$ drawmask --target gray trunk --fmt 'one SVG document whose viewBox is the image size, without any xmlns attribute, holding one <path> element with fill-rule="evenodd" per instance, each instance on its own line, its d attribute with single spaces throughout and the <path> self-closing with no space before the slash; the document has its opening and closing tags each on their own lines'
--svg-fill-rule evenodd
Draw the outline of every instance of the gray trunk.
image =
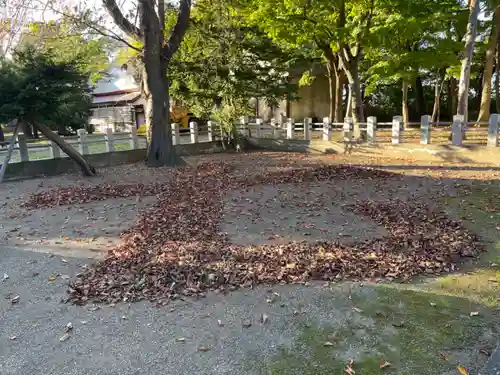
<svg viewBox="0 0 500 375">
<path fill-rule="evenodd" d="M 408 84 L 404 79 L 402 82 L 402 108 L 403 122 L 405 127 L 408 126 L 409 120 L 409 114 L 407 98 L 408 94 Z"/>
<path fill-rule="evenodd" d="M 477 27 L 479 8 L 479 0 L 470 0 L 469 7 L 470 7 L 470 11 L 465 40 L 464 56 L 462 60 L 461 73 L 459 83 L 458 98 L 457 115 L 464 115 L 465 122 L 467 122 L 468 102 L 469 87 L 472 61 L 475 41 L 477 31 Z"/>
</svg>

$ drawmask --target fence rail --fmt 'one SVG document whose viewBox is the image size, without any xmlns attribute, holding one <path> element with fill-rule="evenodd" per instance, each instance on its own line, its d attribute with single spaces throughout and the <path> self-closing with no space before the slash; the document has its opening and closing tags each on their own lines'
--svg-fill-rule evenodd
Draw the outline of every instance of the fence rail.
<svg viewBox="0 0 500 375">
<path fill-rule="evenodd" d="M 453 122 L 431 122 L 428 115 L 422 116 L 420 123 L 410 122 L 405 129 L 401 116 L 395 116 L 392 122 L 382 122 L 378 123 L 376 117 L 368 117 L 367 121 L 360 123 L 355 127 L 352 119 L 347 118 L 343 123 L 333 123 L 326 117 L 322 123 L 314 122 L 309 117 L 300 122 L 290 119 L 280 123 L 273 121 L 266 123 L 259 118 L 250 123 L 246 118 L 242 118 L 237 125 L 237 132 L 250 137 L 281 139 L 300 139 L 309 140 L 317 138 L 327 141 L 335 140 L 349 142 L 358 137 L 370 144 L 389 142 L 393 144 L 415 141 L 421 144 L 431 144 L 431 133 L 437 133 L 443 142 L 442 133 L 449 134 L 451 139 L 444 142 L 459 146 L 463 144 L 465 131 L 469 126 L 470 130 L 467 134 L 474 133 L 473 139 L 485 144 L 490 147 L 498 147 L 499 115 L 492 114 L 488 122 L 464 122 L 463 116 L 455 116 Z M 131 132 L 115 132 L 109 127 L 104 133 L 88 134 L 83 129 L 79 129 L 76 136 L 63 137 L 65 141 L 84 155 L 140 149 L 145 149 L 147 145 L 145 137 L 138 136 L 136 128 L 131 128 Z M 11 162 L 24 162 L 32 160 L 68 157 L 54 142 L 43 138 L 31 140 L 21 133 L 16 138 L 6 137 L 4 148 L 0 148 L 0 162 L 2 162 L 7 151 L 5 145 L 15 141 L 14 154 Z M 186 132 L 180 132 L 179 124 L 172 124 L 172 141 L 173 145 L 216 141 L 226 136 L 220 125 L 212 121 L 208 121 L 206 125 L 200 127 L 196 122 L 191 122 Z M 487 128 L 472 128 L 473 125 L 487 125 Z"/>
</svg>

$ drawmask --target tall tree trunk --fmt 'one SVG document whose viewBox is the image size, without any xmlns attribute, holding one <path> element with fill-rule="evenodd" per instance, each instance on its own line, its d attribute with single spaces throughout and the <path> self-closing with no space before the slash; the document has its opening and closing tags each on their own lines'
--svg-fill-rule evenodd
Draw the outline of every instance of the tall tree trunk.
<svg viewBox="0 0 500 375">
<path fill-rule="evenodd" d="M 431 118 L 431 121 L 434 122 L 438 121 L 440 104 L 440 86 L 439 77 L 437 77 L 435 82 L 434 89 L 434 101 L 433 110 Z"/>
<path fill-rule="evenodd" d="M 354 136 L 359 138 L 359 123 L 365 121 L 364 115 L 363 104 L 360 79 L 358 69 L 358 59 L 355 59 L 350 63 L 349 70 L 345 70 L 346 76 L 349 84 L 350 104 L 351 102 L 352 117 L 354 124 Z M 347 112 L 346 116 L 349 116 L 349 112 Z"/>
<path fill-rule="evenodd" d="M 465 122 L 467 122 L 468 102 L 469 88 L 471 69 L 475 40 L 477 32 L 477 27 L 479 8 L 479 0 L 469 0 L 469 7 L 470 11 L 465 40 L 464 56 L 462 62 L 461 73 L 459 83 L 457 114 L 464 116 Z M 464 133 L 467 127 L 464 126 Z"/>
<path fill-rule="evenodd" d="M 336 84 L 335 103 L 335 111 L 334 122 L 335 122 L 339 123 L 343 121 L 343 92 L 345 79 L 345 75 L 341 69 L 337 69 Z"/>
<path fill-rule="evenodd" d="M 353 89 L 351 89 L 351 85 L 349 84 L 347 84 L 347 92 L 348 94 L 346 100 L 347 100 L 346 107 L 346 113 L 345 117 L 347 118 L 351 118 L 353 117 L 352 102 L 353 102 L 352 99 Z"/>
<path fill-rule="evenodd" d="M 402 113 L 404 126 L 407 127 L 409 122 L 409 118 L 408 99 L 408 84 L 403 78 L 402 83 Z"/>
<path fill-rule="evenodd" d="M 417 75 L 415 83 L 416 103 L 416 108 L 417 114 L 419 117 L 426 114 L 426 107 L 425 102 L 424 91 L 422 82 L 422 78 L 418 75 Z"/>
<path fill-rule="evenodd" d="M 496 64 L 495 85 L 496 107 L 496 112 L 500 114 L 500 17 L 496 17 L 497 36 L 496 57 Z"/>
<path fill-rule="evenodd" d="M 452 119 L 457 109 L 457 81 L 455 77 L 450 77 L 448 87 L 448 110 L 449 118 Z"/>
<path fill-rule="evenodd" d="M 330 50 L 330 53 L 325 53 L 327 61 L 327 72 L 329 84 L 329 117 L 332 122 L 335 117 L 336 111 L 336 102 L 337 82 L 336 78 L 337 74 L 337 62 Z"/>
<path fill-rule="evenodd" d="M 486 54 L 484 71 L 482 83 L 482 87 L 480 108 L 477 121 L 479 122 L 488 121 L 490 114 L 490 110 L 492 91 L 492 81 L 495 59 L 495 52 L 497 44 L 497 38 L 496 21 L 500 16 L 500 7 L 495 8 L 494 20 L 490 34 Z"/>
<path fill-rule="evenodd" d="M 38 122 L 33 122 L 33 126 L 39 130 L 44 136 L 58 145 L 64 153 L 65 153 L 81 167 L 83 174 L 87 176 L 91 176 L 96 175 L 96 169 L 75 149 L 70 145 L 63 140 L 63 138 L 58 135 L 45 125 Z"/>
</svg>

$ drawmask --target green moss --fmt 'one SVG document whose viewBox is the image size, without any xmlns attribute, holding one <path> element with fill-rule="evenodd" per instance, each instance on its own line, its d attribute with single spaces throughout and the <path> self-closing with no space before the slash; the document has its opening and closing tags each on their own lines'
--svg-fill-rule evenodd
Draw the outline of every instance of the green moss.
<svg viewBox="0 0 500 375">
<path fill-rule="evenodd" d="M 376 287 L 374 296 L 368 298 L 362 288 L 353 291 L 351 295 L 351 306 L 346 314 L 350 317 L 341 327 L 336 326 L 322 327 L 303 325 L 298 328 L 299 334 L 297 340 L 289 347 L 280 349 L 278 354 L 258 366 L 257 373 L 279 375 L 303 374 L 307 375 L 342 374 L 349 358 L 353 358 L 356 372 L 364 375 L 387 374 L 409 374 L 432 375 L 452 370 L 457 366 L 460 357 L 454 358 L 455 353 L 466 354 L 462 357 L 473 359 L 469 352 L 477 352 L 473 345 L 494 342 L 495 327 L 498 322 L 489 309 L 483 306 L 479 306 L 467 299 L 432 294 L 390 287 Z M 471 370 L 477 369 L 481 364 L 476 361 L 464 364 Z M 387 360 L 392 364 L 388 369 L 380 369 L 381 360 Z M 446 361 L 441 358 L 440 351 L 450 356 L 450 360 Z M 479 311 L 481 315 L 470 317 L 470 311 Z M 325 301 L 325 308 L 331 308 L 331 302 Z M 326 341 L 332 342 L 333 346 L 323 346 Z M 358 312 L 351 313 L 351 308 L 356 308 Z"/>
</svg>

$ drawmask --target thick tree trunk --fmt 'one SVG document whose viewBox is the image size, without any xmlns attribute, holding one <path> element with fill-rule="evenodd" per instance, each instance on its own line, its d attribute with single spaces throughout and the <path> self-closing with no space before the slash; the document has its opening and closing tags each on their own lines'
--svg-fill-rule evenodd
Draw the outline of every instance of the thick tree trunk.
<svg viewBox="0 0 500 375">
<path fill-rule="evenodd" d="M 404 79 L 402 82 L 402 113 L 404 126 L 407 127 L 409 122 L 409 118 L 408 99 L 408 84 Z"/>
<path fill-rule="evenodd" d="M 418 76 L 417 75 L 415 83 L 416 101 L 416 107 L 417 115 L 420 117 L 426 114 L 426 107 L 425 102 L 424 91 L 422 81 L 422 77 Z"/>
<path fill-rule="evenodd" d="M 359 123 L 365 121 L 364 114 L 360 79 L 358 69 L 358 62 L 359 61 L 355 60 L 351 62 L 349 71 L 345 71 L 349 85 L 351 100 L 352 116 L 355 126 L 354 132 L 356 137 L 360 136 L 359 135 Z"/>
<path fill-rule="evenodd" d="M 471 69 L 475 40 L 477 32 L 477 27 L 479 8 L 479 0 L 470 0 L 469 3 L 470 11 L 465 40 L 464 56 L 462 60 L 461 74 L 460 76 L 458 98 L 457 115 L 464 115 L 465 122 L 467 122 L 468 102 L 469 89 Z M 464 131 L 466 130 L 466 126 L 464 126 Z"/>
<path fill-rule="evenodd" d="M 486 53 L 484 71 L 482 82 L 482 87 L 480 107 L 477 122 L 489 121 L 492 90 L 492 81 L 495 59 L 495 52 L 497 44 L 497 34 L 496 25 L 494 21 L 490 34 Z M 495 21 L 500 15 L 500 7 L 496 8 L 494 17 Z"/>
<path fill-rule="evenodd" d="M 96 169 L 77 151 L 70 145 L 63 140 L 63 138 L 58 135 L 45 125 L 37 122 L 33 123 L 34 127 L 38 129 L 44 136 L 58 145 L 64 153 L 65 153 L 81 167 L 83 174 L 87 176 L 92 176 L 97 174 Z"/>
<path fill-rule="evenodd" d="M 345 76 L 342 70 L 338 68 L 337 72 L 336 81 L 335 105 L 335 111 L 334 122 L 335 122 L 339 123 L 343 121 L 343 92 L 344 86 Z"/>
</svg>

